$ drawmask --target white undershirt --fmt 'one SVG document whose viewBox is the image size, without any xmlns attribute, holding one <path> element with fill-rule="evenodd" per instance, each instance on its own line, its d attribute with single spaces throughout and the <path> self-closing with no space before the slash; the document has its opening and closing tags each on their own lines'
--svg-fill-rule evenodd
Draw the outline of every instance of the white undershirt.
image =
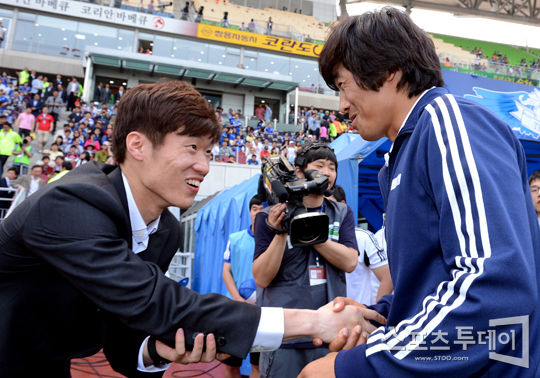
<svg viewBox="0 0 540 378">
<path fill-rule="evenodd" d="M 284 333 L 284 314 L 282 308 L 264 307 L 261 310 L 261 316 L 255 338 L 250 352 L 263 352 L 276 350 L 281 345 Z M 146 226 L 135 201 L 128 182 L 122 171 L 122 177 L 126 193 L 132 231 L 132 249 L 134 253 L 139 253 L 147 249 L 150 235 L 156 232 L 159 224 L 160 217 L 159 217 Z M 144 366 L 143 353 L 144 346 L 149 336 L 143 341 L 139 350 L 138 363 L 137 369 L 142 372 L 157 372 L 166 370 L 171 364 Z"/>
<path fill-rule="evenodd" d="M 40 178 L 35 179 L 33 178 L 35 177 L 31 176 L 29 191 L 27 195 L 27 197 L 35 193 L 39 188 L 39 182 Z"/>
</svg>

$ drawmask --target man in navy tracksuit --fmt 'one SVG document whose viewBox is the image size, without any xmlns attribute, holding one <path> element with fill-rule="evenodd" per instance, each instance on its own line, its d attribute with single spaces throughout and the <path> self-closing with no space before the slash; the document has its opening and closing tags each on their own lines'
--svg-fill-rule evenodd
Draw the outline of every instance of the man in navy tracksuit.
<svg viewBox="0 0 540 378">
<path fill-rule="evenodd" d="M 373 308 L 387 318 L 387 324 L 377 329 L 367 338 L 355 329 L 346 341 L 345 350 L 316 361 L 306 367 L 300 377 L 479 377 L 540 377 L 540 312 L 539 308 L 540 272 L 539 228 L 528 185 L 525 154 L 518 140 L 508 125 L 490 111 L 474 102 L 450 95 L 444 88 L 439 61 L 430 38 L 403 13 L 393 7 L 342 20 L 333 30 L 320 55 L 320 71 L 330 87 L 341 92 L 340 111 L 349 114 L 354 126 L 365 140 L 376 140 L 386 135 L 394 143 L 379 176 L 386 211 L 385 222 L 390 270 L 395 289 L 394 294 L 383 297 Z"/>
</svg>

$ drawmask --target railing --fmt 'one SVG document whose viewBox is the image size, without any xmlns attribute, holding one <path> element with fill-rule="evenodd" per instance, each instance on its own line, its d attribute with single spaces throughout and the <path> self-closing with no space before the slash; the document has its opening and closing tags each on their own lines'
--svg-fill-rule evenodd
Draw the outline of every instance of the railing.
<svg viewBox="0 0 540 378">
<path fill-rule="evenodd" d="M 5 219 L 13 212 L 15 208 L 19 205 L 26 199 L 26 195 L 27 191 L 25 188 L 20 189 L 14 199 L 12 199 L 12 203 L 9 209 L 5 215 L 3 219 Z"/>
<path fill-rule="evenodd" d="M 179 250 L 175 255 L 169 267 L 167 275 L 172 279 L 183 284 L 188 288 L 192 288 L 192 271 L 194 254 L 195 238 L 195 231 L 194 229 L 196 217 L 196 213 L 188 215 L 187 217 L 182 217 L 180 221 L 181 222 L 182 244 Z"/>
<path fill-rule="evenodd" d="M 1 208 L 0 209 L 0 223 L 6 217 L 9 210 L 15 200 L 15 198 L 11 197 L 12 198 L 6 197 L 0 197 L 0 204 L 5 205 L 3 204 L 9 202 L 9 206 Z M 15 194 L 15 193 L 17 189 L 9 188 L 0 188 L 0 193 L 11 193 Z"/>
<path fill-rule="evenodd" d="M 502 75 L 517 78 L 532 80 L 540 80 L 540 69 L 513 65 L 493 62 L 487 59 L 480 59 L 476 64 L 476 59 L 472 57 L 469 59 L 461 57 L 457 57 L 453 55 L 442 52 L 438 53 L 441 66 L 451 67 L 474 71 L 480 73 L 484 73 Z M 447 57 L 450 64 L 449 66 L 446 62 Z"/>
</svg>

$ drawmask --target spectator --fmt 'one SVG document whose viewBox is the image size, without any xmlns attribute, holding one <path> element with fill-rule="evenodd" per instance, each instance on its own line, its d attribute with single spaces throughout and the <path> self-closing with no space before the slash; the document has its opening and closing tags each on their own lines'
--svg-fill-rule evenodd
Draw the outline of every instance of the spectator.
<svg viewBox="0 0 540 378">
<path fill-rule="evenodd" d="M 8 170 L 4 178 L 0 178 L 0 188 L 7 189 L 12 189 L 8 191 L 0 190 L 0 199 L 9 199 L 14 197 L 15 191 L 11 186 L 11 182 L 17 178 L 18 172 L 16 168 L 12 167 L 8 169 Z M 0 202 L 0 218 L 4 219 L 6 211 L 11 207 L 12 201 L 5 200 Z"/>
<path fill-rule="evenodd" d="M 338 136 L 337 131 L 334 123 L 331 123 L 330 126 L 328 133 L 330 138 L 330 142 L 334 142 L 332 141 Z"/>
<path fill-rule="evenodd" d="M 32 87 L 31 92 L 34 94 L 41 94 L 43 89 L 43 80 L 42 82 L 43 77 L 44 76 L 40 75 L 38 77 L 32 80 Z"/>
<path fill-rule="evenodd" d="M 539 224 L 540 224 L 540 170 L 539 170 L 532 173 L 528 180 L 532 198 L 533 204 L 535 209 Z"/>
<path fill-rule="evenodd" d="M 30 106 L 32 110 L 32 114 L 36 117 L 40 114 L 44 104 L 41 100 L 39 94 L 35 94 L 32 101 L 31 99 L 27 104 L 27 106 Z"/>
<path fill-rule="evenodd" d="M 230 120 L 229 125 L 229 127 L 234 128 L 236 134 L 239 134 L 242 127 L 242 123 L 239 118 L 239 116 L 238 114 L 234 114 L 234 116 L 232 120 Z"/>
<path fill-rule="evenodd" d="M 312 39 L 309 34 L 308 34 L 306 38 L 305 39 L 306 42 L 312 43 L 313 40 Z"/>
<path fill-rule="evenodd" d="M 268 134 L 272 134 L 274 132 L 273 125 L 270 121 L 267 125 L 267 126 L 264 131 Z"/>
<path fill-rule="evenodd" d="M 153 14 L 154 10 L 154 0 L 150 0 L 150 1 L 147 7 L 147 13 L 149 14 Z"/>
<path fill-rule="evenodd" d="M 266 108 L 264 114 L 264 119 L 268 121 L 269 120 L 271 120 L 272 116 L 272 110 L 268 104 L 265 104 Z"/>
<path fill-rule="evenodd" d="M 77 167 L 84 164 L 88 163 L 91 159 L 92 156 L 91 155 L 88 151 L 84 151 L 81 155 L 79 160 L 77 163 Z"/>
<path fill-rule="evenodd" d="M 120 101 L 122 97 L 125 93 L 125 90 L 123 86 L 120 86 L 118 91 L 114 94 L 114 98 L 115 104 Z"/>
<path fill-rule="evenodd" d="M 267 35 L 271 35 L 273 24 L 272 18 L 270 16 L 269 19 L 267 22 Z"/>
<path fill-rule="evenodd" d="M 253 253 L 255 249 L 254 230 L 254 222 L 256 214 L 263 209 L 263 205 L 256 195 L 250 200 L 249 207 L 251 224 L 248 229 L 231 234 L 229 238 L 224 256 L 223 270 L 222 274 L 223 280 L 228 290 L 227 297 L 240 302 L 244 302 L 255 304 L 256 291 L 256 287 L 251 270 L 253 262 Z M 240 378 L 240 367 L 242 364 L 242 358 L 232 357 L 222 362 L 226 365 L 225 370 L 225 376 L 232 378 Z M 259 378 L 259 353 L 251 353 L 250 360 L 252 367 L 252 372 L 250 377 Z M 249 164 L 258 165 L 256 159 L 254 164 L 248 162 Z"/>
<path fill-rule="evenodd" d="M 13 152 L 14 157 L 13 162 L 13 166 L 17 168 L 22 176 L 28 174 L 29 164 L 30 164 L 30 160 L 33 156 L 33 148 L 30 144 L 32 139 L 29 135 L 22 140 L 22 145 L 17 143 L 15 149 Z"/>
<path fill-rule="evenodd" d="M 31 170 L 29 175 L 20 176 L 10 184 L 12 187 L 19 190 L 26 189 L 26 197 L 30 196 L 40 189 L 45 185 L 45 181 L 40 177 L 42 173 L 42 167 L 38 165 L 34 165 Z"/>
<path fill-rule="evenodd" d="M 47 89 L 51 86 L 51 84 L 48 80 L 48 77 L 44 77 L 42 81 L 42 88 L 41 93 L 44 98 L 45 94 L 45 93 Z"/>
<path fill-rule="evenodd" d="M 105 87 L 102 92 L 101 101 L 104 104 L 108 104 L 111 100 L 112 93 L 110 87 L 111 86 L 107 83 L 105 86 Z"/>
<path fill-rule="evenodd" d="M 452 67 L 452 65 L 448 57 L 446 58 L 445 59 L 444 66 L 448 67 Z"/>
<path fill-rule="evenodd" d="M 257 159 L 257 155 L 256 154 L 252 154 L 251 153 L 250 158 L 247 159 L 247 164 L 250 165 L 259 165 L 259 163 Z"/>
<path fill-rule="evenodd" d="M 58 92 L 58 97 L 61 98 L 63 103 L 66 104 L 67 104 L 67 93 L 62 84 L 58 84 L 58 85 L 56 88 L 56 89 Z"/>
<path fill-rule="evenodd" d="M 22 142 L 20 135 L 14 132 L 10 123 L 8 123 L 5 116 L 0 115 L 0 124 L 2 124 L 3 129 L 0 133 L 0 172 L 3 172 L 4 165 L 9 157 L 11 156 L 16 144 Z"/>
<path fill-rule="evenodd" d="M 311 84 L 310 91 L 312 93 L 316 93 L 317 91 L 317 90 L 314 84 Z"/>
<path fill-rule="evenodd" d="M 277 148 L 275 147 L 273 147 L 271 151 L 270 156 L 279 156 L 279 153 Z"/>
<path fill-rule="evenodd" d="M 248 24 L 248 28 L 249 32 L 254 32 L 255 26 L 254 19 L 251 19 L 250 23 Z"/>
<path fill-rule="evenodd" d="M 320 132 L 320 136 L 321 142 L 326 143 L 327 141 L 327 134 L 328 130 L 326 126 L 321 124 Z"/>
<path fill-rule="evenodd" d="M 324 94 L 324 89 L 321 84 L 319 84 L 317 89 L 317 93 L 320 94 Z"/>
<path fill-rule="evenodd" d="M 261 103 L 255 110 L 255 114 L 258 119 L 260 120 L 264 120 L 265 118 L 265 105 Z"/>
<path fill-rule="evenodd" d="M 222 144 L 222 146 L 219 151 L 219 154 L 220 158 L 226 157 L 227 158 L 231 156 L 234 156 L 234 154 L 232 150 L 228 145 L 228 142 L 226 141 L 225 140 Z"/>
<path fill-rule="evenodd" d="M 42 173 L 41 178 L 46 182 L 48 182 L 54 171 L 54 163 L 52 163 L 49 156 L 48 156 L 43 155 L 41 161 L 43 162 L 42 167 Z"/>
<path fill-rule="evenodd" d="M 67 110 L 72 111 L 75 107 L 75 103 L 78 99 L 78 94 L 80 90 L 76 77 L 72 77 L 72 81 L 68 84 L 67 90 L 68 96 Z"/>
<path fill-rule="evenodd" d="M 109 142 L 105 142 L 101 147 L 101 149 L 100 150 L 96 152 L 95 157 L 96 160 L 100 162 L 105 163 L 110 155 L 109 146 Z"/>
<path fill-rule="evenodd" d="M 100 102 L 102 97 L 103 89 L 103 84 L 102 82 L 98 82 L 100 83 L 95 87 L 94 92 L 93 101 L 96 102 Z"/>
<path fill-rule="evenodd" d="M 79 160 L 80 156 L 77 152 L 79 147 L 78 145 L 74 144 L 70 146 L 69 151 L 70 152 L 66 153 L 66 159 L 68 159 L 72 162 L 76 162 L 75 163 Z"/>
<path fill-rule="evenodd" d="M 264 160 L 268 157 L 270 156 L 269 148 L 268 146 L 264 146 L 263 150 L 260 153 L 261 162 L 264 158 Z"/>
<path fill-rule="evenodd" d="M 48 106 L 51 115 L 54 121 L 52 132 L 53 133 L 57 132 L 56 131 L 57 122 L 60 117 L 62 110 L 63 106 L 65 105 L 63 101 L 58 95 L 58 91 L 54 90 L 52 94 L 52 97 L 50 97 L 45 101 L 45 105 Z"/>
<path fill-rule="evenodd" d="M 35 130 L 35 125 L 36 119 L 32 112 L 32 108 L 27 107 L 24 112 L 19 115 L 15 123 L 15 128 L 18 128 L 19 132 L 19 135 L 23 138 L 30 135 L 31 132 Z"/>
<path fill-rule="evenodd" d="M 73 168 L 73 167 L 72 163 L 67 161 L 63 161 L 57 174 L 49 180 L 49 183 L 51 183 L 58 180 L 70 172 Z"/>
<path fill-rule="evenodd" d="M 63 85 L 63 83 L 62 76 L 59 74 L 57 74 L 55 79 L 54 79 L 52 84 L 55 89 L 59 88 L 58 87 L 58 85 Z"/>
<path fill-rule="evenodd" d="M 56 159 L 58 156 L 62 156 L 64 155 L 62 151 L 59 150 L 59 146 L 56 142 L 51 144 L 50 157 L 51 161 L 56 161 Z"/>
</svg>

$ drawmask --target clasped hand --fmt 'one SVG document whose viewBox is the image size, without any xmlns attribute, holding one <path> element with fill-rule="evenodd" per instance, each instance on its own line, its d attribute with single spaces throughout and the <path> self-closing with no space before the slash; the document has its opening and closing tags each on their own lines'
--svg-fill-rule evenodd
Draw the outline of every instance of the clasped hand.
<svg viewBox="0 0 540 378">
<path fill-rule="evenodd" d="M 373 326 L 370 322 L 370 319 L 382 325 L 386 324 L 386 319 L 381 315 L 375 311 L 371 310 L 349 298 L 338 297 L 333 301 L 322 307 L 316 311 L 319 313 L 321 324 L 318 336 L 312 340 L 315 346 L 320 346 L 324 342 L 329 343 L 329 351 L 336 352 L 343 349 L 349 349 L 366 342 L 368 337 L 377 327 Z"/>
<path fill-rule="evenodd" d="M 195 338 L 192 352 L 185 349 L 185 338 L 183 330 L 179 329 L 176 334 L 175 343 L 175 348 L 172 348 L 158 340 L 156 343 L 156 352 L 162 357 L 170 361 L 181 364 L 188 364 L 201 362 L 206 363 L 212 362 L 216 359 L 222 361 L 230 357 L 230 355 L 223 353 L 217 353 L 217 349 L 214 334 L 208 334 L 206 338 L 206 348 L 204 351 L 204 334 L 200 334 Z M 149 358 L 147 352 L 144 354 L 146 367 L 154 363 L 148 360 Z"/>
</svg>

